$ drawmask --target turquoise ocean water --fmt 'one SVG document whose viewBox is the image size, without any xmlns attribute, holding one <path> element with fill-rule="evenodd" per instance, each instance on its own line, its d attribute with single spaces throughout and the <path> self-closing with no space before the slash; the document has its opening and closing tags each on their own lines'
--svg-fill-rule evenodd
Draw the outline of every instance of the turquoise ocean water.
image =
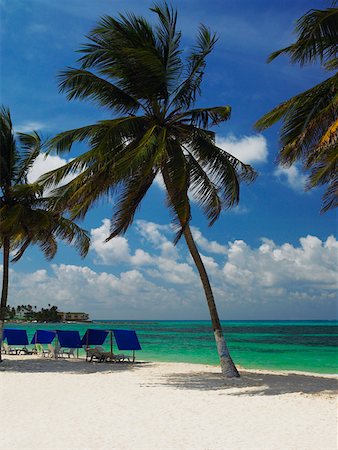
<svg viewBox="0 0 338 450">
<path fill-rule="evenodd" d="M 223 321 L 222 326 L 232 357 L 237 364 L 245 368 L 252 368 L 282 370 L 294 370 L 321 373 L 337 373 L 338 369 L 337 347 L 338 341 L 338 321 Z M 218 365 L 218 358 L 210 321 L 98 321 L 93 323 L 41 324 L 34 323 L 18 324 L 6 324 L 6 328 L 26 328 L 30 340 L 36 329 L 59 329 L 78 330 L 82 336 L 87 328 L 110 329 L 131 329 L 136 330 L 143 350 L 137 353 L 137 359 L 151 361 L 164 361 L 197 363 Z M 110 345 L 106 342 L 106 349 Z"/>
</svg>

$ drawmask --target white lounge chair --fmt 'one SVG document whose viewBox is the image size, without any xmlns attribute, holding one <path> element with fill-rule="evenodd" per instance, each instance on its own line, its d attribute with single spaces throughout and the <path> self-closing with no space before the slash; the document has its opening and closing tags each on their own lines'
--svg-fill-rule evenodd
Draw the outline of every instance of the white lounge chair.
<svg viewBox="0 0 338 450">
<path fill-rule="evenodd" d="M 2 343 L 5 354 L 9 355 L 12 354 L 17 354 L 18 351 L 19 350 L 10 346 L 5 342 L 4 342 Z"/>
<path fill-rule="evenodd" d="M 48 344 L 48 348 L 49 352 L 48 356 L 52 358 L 59 358 L 57 357 L 61 356 L 60 350 L 61 350 L 59 346 L 57 345 Z"/>
<path fill-rule="evenodd" d="M 114 354 L 110 352 L 106 352 L 102 347 L 98 346 L 94 348 L 87 348 L 86 351 L 86 361 L 93 361 L 93 359 L 97 359 L 100 362 L 121 362 L 127 359 L 130 363 L 130 359 L 129 356 L 122 354 Z"/>
<path fill-rule="evenodd" d="M 65 349 L 61 349 L 60 352 L 60 356 L 64 357 L 66 354 L 69 359 L 72 355 L 74 359 L 75 357 L 75 353 L 76 349 L 74 348 L 69 348 Z"/>
</svg>

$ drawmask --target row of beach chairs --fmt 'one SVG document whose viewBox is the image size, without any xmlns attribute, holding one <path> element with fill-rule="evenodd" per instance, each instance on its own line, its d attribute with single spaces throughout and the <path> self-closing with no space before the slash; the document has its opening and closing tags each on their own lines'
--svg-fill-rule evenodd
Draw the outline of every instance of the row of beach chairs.
<svg viewBox="0 0 338 450">
<path fill-rule="evenodd" d="M 30 342 L 27 335 L 27 331 L 23 329 L 17 329 L 5 328 L 4 331 L 2 345 L 2 351 L 6 354 L 11 355 L 26 354 L 30 355 L 35 354 L 42 357 L 59 358 L 72 357 L 74 358 L 79 355 L 79 349 L 84 350 L 86 354 L 86 361 L 111 362 L 122 362 L 126 361 L 130 362 L 131 358 L 134 363 L 135 359 L 135 350 L 142 350 L 136 334 L 135 330 L 111 330 L 87 329 L 81 339 L 79 331 L 73 330 L 36 330 Z M 113 334 L 117 346 L 119 350 L 131 350 L 133 353 L 131 357 L 122 353 L 116 354 L 113 353 Z M 101 346 L 109 335 L 110 337 L 110 351 L 107 351 Z M 34 345 L 32 348 L 29 343 Z"/>
<path fill-rule="evenodd" d="M 3 341 L 2 352 L 8 355 L 33 354 L 43 357 L 58 358 L 71 357 L 76 358 L 76 349 L 72 348 L 63 349 L 63 348 L 48 343 L 48 349 L 46 349 L 40 344 L 36 344 L 34 349 L 29 349 L 26 347 L 13 347 L 4 342 Z M 110 352 L 106 352 L 101 346 L 99 346 L 92 348 L 84 346 L 84 349 L 86 353 L 86 361 L 91 362 L 95 360 L 99 362 L 121 362 L 126 361 L 130 362 L 130 356 L 123 354 L 114 354 Z"/>
</svg>

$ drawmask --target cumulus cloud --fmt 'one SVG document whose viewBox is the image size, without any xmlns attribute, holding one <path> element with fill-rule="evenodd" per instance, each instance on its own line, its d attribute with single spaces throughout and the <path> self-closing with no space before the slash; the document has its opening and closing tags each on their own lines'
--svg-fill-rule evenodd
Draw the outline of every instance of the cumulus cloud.
<svg viewBox="0 0 338 450">
<path fill-rule="evenodd" d="M 227 246 L 220 244 L 216 241 L 210 241 L 205 238 L 202 234 L 199 229 L 195 227 L 191 227 L 191 230 L 194 238 L 199 247 L 203 250 L 211 253 L 222 254 L 226 254 L 227 252 Z"/>
<path fill-rule="evenodd" d="M 79 266 L 68 264 L 52 265 L 49 271 L 42 269 L 29 273 L 17 273 L 13 265 L 10 279 L 11 305 L 26 303 L 37 304 L 36 293 L 47 303 L 57 304 L 61 310 L 84 310 L 89 312 L 92 318 L 149 319 L 189 318 L 194 319 L 209 318 L 201 283 L 195 267 L 183 240 L 175 248 L 169 240 L 172 235 L 170 226 L 144 221 L 138 221 L 135 228 L 140 239 L 136 247 L 126 238 L 115 238 L 107 243 L 102 243 L 110 230 L 107 218 L 100 227 L 92 230 L 93 245 L 91 253 L 96 261 L 106 266 L 103 272 L 99 266 Z M 278 245 L 271 239 L 263 238 L 259 247 L 253 247 L 241 240 L 223 243 L 208 239 L 195 227 L 193 232 L 211 281 L 220 316 L 227 319 L 273 318 L 278 319 L 333 318 L 336 310 L 337 268 L 338 241 L 331 235 L 324 241 L 312 235 L 301 237 L 297 246 L 290 243 Z"/>
<path fill-rule="evenodd" d="M 131 254 L 130 248 L 127 239 L 124 237 L 117 237 L 107 242 L 105 241 L 110 233 L 110 223 L 109 219 L 104 219 L 101 226 L 91 230 L 91 250 L 96 254 L 94 262 L 98 264 L 114 265 L 116 264 L 127 263 L 138 266 L 139 265 L 143 265 L 151 263 L 152 259 L 150 255 L 141 249 L 136 249 L 135 253 Z"/>
<path fill-rule="evenodd" d="M 267 142 L 264 136 L 260 135 L 246 136 L 238 138 L 233 135 L 230 135 L 226 137 L 218 136 L 216 134 L 216 145 L 237 158 L 244 163 L 249 164 L 259 163 L 263 163 L 267 161 L 268 151 Z"/>
<path fill-rule="evenodd" d="M 36 181 L 39 177 L 47 172 L 54 170 L 61 167 L 70 161 L 60 157 L 57 155 L 47 155 L 44 153 L 39 154 L 34 163 L 28 174 L 28 182 L 31 183 Z M 75 177 L 72 175 L 66 177 L 63 184 L 65 184 Z"/>
<path fill-rule="evenodd" d="M 241 240 L 237 240 L 229 245 L 228 259 L 223 268 L 225 280 L 234 285 L 238 284 L 249 289 L 253 286 L 260 288 L 268 287 L 283 289 L 291 291 L 304 289 L 308 290 L 315 289 L 326 289 L 330 290 L 335 288 L 337 284 L 337 271 L 334 263 L 338 249 L 338 242 L 331 236 L 324 242 L 314 236 L 309 235 L 300 239 L 300 247 L 295 247 L 288 243 L 278 246 L 271 240 L 263 239 L 262 245 L 257 249 L 253 249 Z"/>
<path fill-rule="evenodd" d="M 44 123 L 36 121 L 27 121 L 15 126 L 15 132 L 27 133 L 31 133 L 33 131 L 39 131 L 45 128 L 46 127 Z"/>
<path fill-rule="evenodd" d="M 276 169 L 274 173 L 275 177 L 288 186 L 293 190 L 298 193 L 303 192 L 304 194 L 305 190 L 306 180 L 306 176 L 301 173 L 297 166 L 293 165 L 293 166 L 287 168 L 280 166 Z"/>
</svg>

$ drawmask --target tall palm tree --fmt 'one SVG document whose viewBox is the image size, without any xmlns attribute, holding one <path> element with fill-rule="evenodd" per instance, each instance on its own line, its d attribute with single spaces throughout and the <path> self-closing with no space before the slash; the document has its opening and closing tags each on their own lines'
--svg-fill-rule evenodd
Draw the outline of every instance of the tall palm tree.
<svg viewBox="0 0 338 450">
<path fill-rule="evenodd" d="M 328 185 L 323 198 L 322 213 L 338 206 L 338 178 L 337 174 L 338 158 L 338 76 L 336 72 L 338 67 L 338 8 L 334 7 L 336 2 L 331 7 L 324 10 L 311 10 L 298 20 L 295 31 L 298 36 L 296 43 L 271 54 L 268 60 L 269 62 L 283 54 L 289 55 L 292 63 L 304 64 L 319 61 L 327 71 L 335 71 L 334 75 L 310 89 L 295 96 L 279 105 L 256 122 L 255 127 L 260 131 L 264 130 L 280 120 L 284 121 L 281 131 L 281 149 L 278 156 L 278 162 L 282 165 L 289 167 L 297 161 L 302 161 L 304 170 L 309 171 L 307 188 L 311 188 L 321 185 Z"/>
<path fill-rule="evenodd" d="M 175 244 L 183 234 L 202 281 L 210 313 L 223 373 L 228 377 L 235 377 L 239 375 L 226 346 L 208 276 L 190 230 L 191 210 L 188 193 L 192 192 L 212 225 L 219 216 L 223 208 L 231 207 L 239 202 L 239 180 L 251 180 L 256 176 L 251 167 L 244 164 L 215 145 L 215 134 L 207 129 L 229 119 L 231 110 L 229 106 L 219 106 L 206 108 L 194 108 L 205 69 L 207 55 L 212 51 L 217 37 L 201 24 L 196 44 L 184 60 L 180 46 L 181 34 L 176 28 L 177 12 L 165 4 L 155 6 L 151 10 L 158 16 L 158 25 L 152 25 L 143 18 L 131 14 L 117 18 L 105 16 L 91 32 L 88 43 L 81 49 L 80 68 L 69 68 L 60 74 L 60 90 L 66 92 L 69 99 L 89 99 L 108 109 L 112 114 L 117 113 L 120 117 L 101 121 L 95 124 L 63 132 L 51 140 L 50 147 L 60 153 L 70 150 L 73 142 L 88 140 L 89 150 L 61 168 L 46 175 L 43 180 L 49 187 L 63 179 L 67 174 L 81 172 L 78 176 L 60 190 L 74 218 L 83 217 L 94 202 L 108 194 L 115 195 L 109 240 L 127 231 L 142 200 L 158 174 L 162 175 L 166 189 L 167 201 L 177 231 Z"/>
<path fill-rule="evenodd" d="M 85 256 L 89 248 L 89 238 L 86 232 L 79 227 L 70 219 L 62 216 L 61 211 L 48 210 L 48 202 L 53 199 L 43 197 L 43 189 L 38 183 L 28 184 L 27 177 L 29 170 L 40 152 L 41 146 L 41 139 L 37 133 L 28 134 L 18 133 L 18 140 L 15 140 L 10 113 L 7 108 L 3 107 L 0 110 L 0 246 L 3 251 L 3 271 L 0 316 L 0 342 L 2 338 L 2 332 L 8 296 L 10 250 L 15 252 L 12 261 L 16 262 L 20 259 L 29 245 L 38 244 L 48 260 L 53 258 L 57 250 L 57 239 L 62 239 L 70 243 L 74 242 L 75 248 L 80 252 L 81 256 Z M 18 306 L 18 311 L 25 307 Z"/>
</svg>

